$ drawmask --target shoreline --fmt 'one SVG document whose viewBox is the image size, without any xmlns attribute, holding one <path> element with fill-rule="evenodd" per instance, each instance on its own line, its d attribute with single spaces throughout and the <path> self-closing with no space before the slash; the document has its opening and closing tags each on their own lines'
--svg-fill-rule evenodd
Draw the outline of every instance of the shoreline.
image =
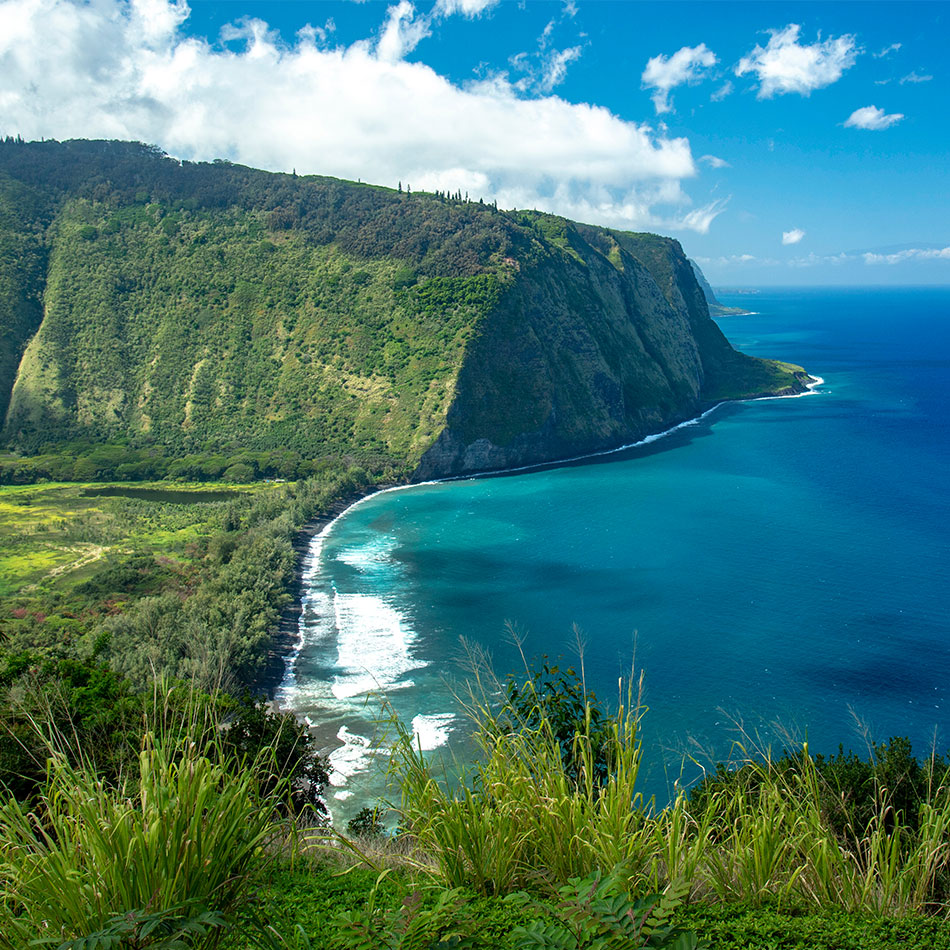
<svg viewBox="0 0 950 950">
<path fill-rule="evenodd" d="M 258 686 L 274 709 L 284 712 L 295 712 L 277 700 L 277 694 L 292 677 L 298 656 L 303 646 L 300 623 L 303 612 L 304 575 L 307 564 L 311 561 L 316 540 L 325 541 L 338 521 L 351 510 L 379 495 L 418 487 L 468 479 L 491 477 L 559 466 L 618 453 L 657 441 L 685 427 L 698 424 L 717 409 L 730 403 L 795 398 L 811 395 L 825 382 L 824 378 L 808 374 L 804 392 L 757 395 L 735 399 L 721 400 L 698 414 L 657 433 L 648 434 L 635 442 L 572 457 L 521 466 L 448 476 L 423 481 L 389 484 L 365 490 L 358 494 L 340 498 L 330 506 L 326 514 L 305 525 L 295 536 L 293 542 L 295 557 L 294 578 L 288 590 L 293 599 L 282 613 L 269 655 L 266 669 L 259 679 Z"/>
</svg>

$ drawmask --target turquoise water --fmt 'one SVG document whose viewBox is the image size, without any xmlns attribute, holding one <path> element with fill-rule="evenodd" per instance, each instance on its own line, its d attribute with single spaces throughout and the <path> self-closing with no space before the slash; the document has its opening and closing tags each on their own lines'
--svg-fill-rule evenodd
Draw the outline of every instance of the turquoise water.
<svg viewBox="0 0 950 950">
<path fill-rule="evenodd" d="M 756 314 L 719 320 L 726 335 L 740 350 L 801 363 L 825 381 L 811 396 L 727 405 L 651 444 L 580 463 L 511 475 L 422 486 L 378 495 L 350 510 L 317 545 L 311 566 L 300 653 L 281 699 L 314 722 L 339 767 L 333 803 L 342 816 L 382 791 L 370 745 L 380 690 L 429 748 L 466 749 L 446 676 L 459 676 L 460 636 L 490 651 L 500 674 L 520 665 L 505 626 L 514 623 L 526 638 L 526 652 L 576 659 L 574 624 L 585 633 L 587 678 L 602 696 L 615 697 L 617 679 L 635 665 L 645 673 L 645 740 L 650 751 L 647 789 L 664 798 L 686 755 L 705 763 L 727 756 L 742 727 L 781 748 L 786 735 L 805 737 L 820 752 L 908 734 L 919 751 L 948 747 L 950 510 L 946 479 L 950 470 L 950 289 L 824 290 L 769 291 L 722 301 L 756 310 Z M 687 757 L 684 775 L 694 778 L 699 767 Z"/>
</svg>

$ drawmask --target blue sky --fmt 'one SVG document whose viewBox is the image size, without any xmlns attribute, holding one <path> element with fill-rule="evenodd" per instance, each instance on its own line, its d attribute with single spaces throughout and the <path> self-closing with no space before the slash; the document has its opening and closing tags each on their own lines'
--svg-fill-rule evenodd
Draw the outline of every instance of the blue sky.
<svg viewBox="0 0 950 950">
<path fill-rule="evenodd" d="M 150 141 L 181 158 L 226 158 L 265 168 L 332 175 L 415 188 L 458 188 L 506 207 L 537 207 L 595 223 L 675 235 L 716 285 L 950 283 L 950 86 L 943 64 L 950 22 L 950 3 L 786 3 L 454 0 L 374 2 L 253 2 L 249 0 L 0 0 L 0 133 L 30 137 L 113 137 Z"/>
</svg>

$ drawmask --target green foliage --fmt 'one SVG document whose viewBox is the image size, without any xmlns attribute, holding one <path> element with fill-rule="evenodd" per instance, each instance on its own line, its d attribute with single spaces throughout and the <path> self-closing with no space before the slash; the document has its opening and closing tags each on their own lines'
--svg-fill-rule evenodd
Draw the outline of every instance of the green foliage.
<svg viewBox="0 0 950 950">
<path fill-rule="evenodd" d="M 580 781 L 585 757 L 575 741 L 579 733 L 590 737 L 593 778 L 597 785 L 607 781 L 612 733 L 606 712 L 593 691 L 588 690 L 574 668 L 561 670 L 559 666 L 550 664 L 546 657 L 529 669 L 527 680 L 511 673 L 506 679 L 506 700 L 503 712 L 511 721 L 511 727 L 533 731 L 545 728 L 550 730 L 561 751 L 561 758 L 567 775 L 574 781 Z"/>
<path fill-rule="evenodd" d="M 329 762 L 317 752 L 314 740 L 305 726 L 291 714 L 271 711 L 263 700 L 255 702 L 246 698 L 228 720 L 220 738 L 220 743 L 226 759 L 256 770 L 259 790 L 266 796 L 275 796 L 284 793 L 293 812 L 300 814 L 308 810 L 320 818 L 328 814 L 322 796 L 329 781 Z"/>
<path fill-rule="evenodd" d="M 546 916 L 514 931 L 515 945 L 524 950 L 537 947 L 546 950 L 640 950 L 645 947 L 666 950 L 699 950 L 700 945 L 695 935 L 672 925 L 671 918 L 682 900 L 673 894 L 648 896 L 635 899 L 626 894 L 622 876 L 614 873 L 604 876 L 597 872 L 585 878 L 572 878 L 558 890 L 558 901 Z"/>
<path fill-rule="evenodd" d="M 187 908 L 178 907 L 152 912 L 132 910 L 109 919 L 101 930 L 86 936 L 64 941 L 59 937 L 39 938 L 30 942 L 30 946 L 47 946 L 62 950 L 112 950 L 148 948 L 152 950 L 187 950 L 195 945 L 195 940 L 225 926 L 227 919 L 217 912 L 205 910 L 189 913 Z"/>
<path fill-rule="evenodd" d="M 284 810 L 320 820 L 327 814 L 321 796 L 329 780 L 327 762 L 319 753 L 309 732 L 292 715 L 271 711 L 264 701 L 205 695 L 179 687 L 165 691 L 161 696 L 134 690 L 130 682 L 94 659 L 51 658 L 22 653 L 5 656 L 5 666 L 0 668 L 0 791 L 26 804 L 37 801 L 48 778 L 51 757 L 62 759 L 69 767 L 94 774 L 104 787 L 115 789 L 136 774 L 148 724 L 158 722 L 173 730 L 188 723 L 194 741 L 207 745 L 216 762 L 234 773 L 251 773 L 262 796 L 281 799 Z"/>
<path fill-rule="evenodd" d="M 105 784 L 91 767 L 75 767 L 51 745 L 49 779 L 31 811 L 9 796 L 0 806 L 0 945 L 20 950 L 38 936 L 59 941 L 58 947 L 99 936 L 100 945 L 127 945 L 143 947 L 175 946 L 169 941 L 193 934 L 188 946 L 214 946 L 222 920 L 232 929 L 263 932 L 263 924 L 246 913 L 255 884 L 266 874 L 270 862 L 267 849 L 281 831 L 274 820 L 276 799 L 259 794 L 253 770 L 227 769 L 215 748 L 186 734 L 174 733 L 147 739 L 139 756 L 137 774 L 114 788 Z M 139 943 L 129 943 L 121 931 L 130 926 Z"/>
<path fill-rule="evenodd" d="M 948 950 L 950 946 L 950 927 L 945 917 L 912 915 L 895 918 L 869 916 L 826 909 L 811 914 L 782 912 L 773 907 L 753 907 L 747 904 L 695 903 L 677 913 L 679 923 L 702 933 L 712 950 L 864 950 Z"/>
<path fill-rule="evenodd" d="M 465 912 L 465 894 L 459 890 L 436 889 L 433 902 L 427 903 L 421 890 L 412 890 L 404 894 L 395 910 L 377 905 L 378 880 L 362 910 L 341 912 L 336 921 L 342 944 L 348 950 L 443 950 L 471 948 L 475 945 L 470 935 L 474 923 L 470 914 Z"/>
<path fill-rule="evenodd" d="M 42 658 L 24 652 L 1 658 L 6 668 L 0 667 L 0 788 L 21 801 L 32 801 L 46 780 L 49 754 L 51 746 L 74 767 L 86 764 L 107 783 L 114 785 L 134 761 L 140 748 L 145 701 L 141 695 L 133 692 L 128 681 L 94 659 Z"/>
<path fill-rule="evenodd" d="M 347 823 L 347 830 L 349 834 L 358 838 L 380 838 L 387 832 L 380 818 L 378 807 L 374 808 L 364 807 Z"/>
<path fill-rule="evenodd" d="M 842 842 L 850 842 L 861 837 L 879 819 L 888 832 L 900 827 L 913 832 L 919 831 L 928 804 L 945 796 L 950 776 L 950 764 L 945 757 L 933 754 L 921 763 L 913 754 L 910 741 L 905 737 L 892 737 L 887 742 L 874 744 L 868 757 L 863 758 L 840 745 L 838 754 L 809 756 L 807 750 L 783 754 L 781 758 L 767 762 L 764 769 L 760 763 L 750 763 L 731 769 L 722 763 L 690 792 L 690 806 L 698 812 L 708 807 L 711 797 L 726 790 L 740 790 L 753 796 L 771 782 L 791 783 L 800 775 L 813 771 L 818 808 L 829 827 Z"/>
</svg>

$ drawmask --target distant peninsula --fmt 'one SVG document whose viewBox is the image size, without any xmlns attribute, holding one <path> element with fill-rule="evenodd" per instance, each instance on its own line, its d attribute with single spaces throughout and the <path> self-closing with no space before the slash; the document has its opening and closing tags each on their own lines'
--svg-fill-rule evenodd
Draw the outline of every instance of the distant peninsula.
<svg viewBox="0 0 950 950">
<path fill-rule="evenodd" d="M 712 319 L 698 274 L 674 239 L 596 227 L 533 211 L 504 211 L 456 192 L 420 193 L 408 183 L 386 188 L 323 177 L 270 173 L 224 162 L 182 163 L 147 145 L 108 141 L 26 142 L 7 140 L 0 144 L 0 412 L 3 421 L 0 478 L 59 477 L 54 469 L 68 455 L 72 478 L 207 478 L 300 477 L 343 457 L 381 478 L 416 480 L 547 462 L 624 445 L 697 414 L 721 400 L 803 392 L 809 379 L 802 368 L 741 354 L 732 348 Z"/>
</svg>

